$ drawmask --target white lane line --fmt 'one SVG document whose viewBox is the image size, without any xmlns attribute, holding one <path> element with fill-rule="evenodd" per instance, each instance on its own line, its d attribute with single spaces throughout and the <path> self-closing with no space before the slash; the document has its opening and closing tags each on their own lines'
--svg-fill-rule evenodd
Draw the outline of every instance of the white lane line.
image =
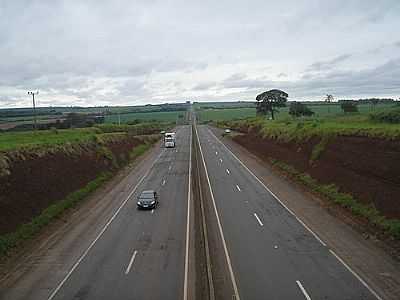
<svg viewBox="0 0 400 300">
<path fill-rule="evenodd" d="M 216 150 L 215 154 L 218 155 L 218 152 Z"/>
<path fill-rule="evenodd" d="M 262 225 L 263 227 L 263 224 L 260 219 L 256 213 L 254 213 L 254 215 L 261 227 Z"/>
<path fill-rule="evenodd" d="M 223 162 L 224 161 L 220 158 L 219 160 L 221 164 Z"/>
<path fill-rule="evenodd" d="M 304 287 L 303 286 L 300 281 L 297 280 L 296 282 L 298 286 L 307 300 L 311 300 L 311 298 L 308 294 Z"/>
<path fill-rule="evenodd" d="M 152 215 L 154 213 L 154 209 L 152 209 L 151 212 Z"/>
<path fill-rule="evenodd" d="M 126 276 L 129 273 L 135 258 L 137 254 L 137 250 L 135 250 L 126 269 L 125 272 Z"/>
<path fill-rule="evenodd" d="M 177 154 L 178 150 L 178 149 L 176 149 L 175 151 Z"/>
<path fill-rule="evenodd" d="M 234 291 L 235 295 L 234 293 L 235 300 L 240 300 L 240 298 L 232 266 L 230 258 L 225 240 L 223 231 L 216 204 L 207 169 L 202 149 L 199 137 L 197 130 L 197 126 L 195 126 L 196 134 L 202 159 L 203 164 L 205 171 L 208 184 L 212 201 L 214 210 L 216 215 L 217 222 L 222 242 L 229 271 Z"/>
<path fill-rule="evenodd" d="M 226 173 L 229 174 L 230 174 L 230 173 L 229 169 L 226 169 Z"/>
<path fill-rule="evenodd" d="M 296 218 L 299 223 L 303 225 L 303 227 L 307 229 L 321 244 L 326 247 L 326 243 L 320 239 L 318 235 L 311 230 L 300 218 L 296 216 L 294 212 L 283 203 L 265 184 L 246 166 L 228 147 L 223 143 L 208 129 L 211 134 L 236 160 L 255 178 L 273 197 L 291 214 Z M 333 251 L 330 249 L 328 250 L 361 282 L 378 300 L 382 300 L 382 298 L 349 266 Z"/>
<path fill-rule="evenodd" d="M 172 166 L 170 165 L 168 169 L 169 170 L 171 170 Z"/>
<path fill-rule="evenodd" d="M 365 281 L 353 270 L 352 269 L 341 257 L 336 254 L 333 250 L 329 249 L 329 251 L 342 265 L 358 279 L 362 284 L 365 287 L 379 300 L 383 300 Z"/>
<path fill-rule="evenodd" d="M 161 185 L 165 185 L 166 181 L 164 178 Z"/>
<path fill-rule="evenodd" d="M 237 189 L 240 193 L 241 190 L 239 186 L 237 184 L 236 186 Z"/>
<path fill-rule="evenodd" d="M 190 133 L 191 131 L 190 138 L 189 164 L 189 168 L 188 175 L 189 173 L 188 183 L 188 192 L 187 197 L 188 201 L 187 205 L 186 232 L 185 253 L 184 277 L 184 291 L 183 300 L 187 300 L 188 298 L 188 280 L 189 262 L 189 258 L 190 226 L 190 221 L 191 199 L 191 186 L 192 154 L 192 127 L 190 127 Z"/>
<path fill-rule="evenodd" d="M 312 234 L 322 245 L 326 247 L 326 243 L 321 240 L 318 235 L 309 228 L 301 219 L 296 216 L 294 212 L 281 201 L 264 183 L 246 166 L 229 148 L 223 143 L 208 129 L 211 135 L 232 155 L 243 167 L 245 169 L 270 193 L 278 202 L 281 205 L 292 215 L 296 218 L 298 222 Z"/>
<path fill-rule="evenodd" d="M 52 300 L 56 295 L 63 285 L 82 261 L 93 247 L 97 241 L 103 234 L 125 205 L 144 179 L 148 175 L 155 164 L 161 156 L 165 151 L 165 148 L 153 162 L 150 168 L 146 172 L 136 185 L 133 190 L 129 193 L 128 197 L 125 199 L 112 216 L 89 246 L 83 253 L 67 274 L 50 295 L 47 300 Z"/>
</svg>

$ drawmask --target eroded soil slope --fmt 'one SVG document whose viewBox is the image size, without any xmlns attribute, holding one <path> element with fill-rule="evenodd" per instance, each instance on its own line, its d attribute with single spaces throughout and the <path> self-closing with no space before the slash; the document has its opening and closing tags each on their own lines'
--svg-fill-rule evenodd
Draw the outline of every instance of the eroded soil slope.
<svg viewBox="0 0 400 300">
<path fill-rule="evenodd" d="M 131 154 L 137 146 L 144 144 L 155 138 L 139 138 L 132 136 L 126 136 L 122 138 L 110 139 L 101 142 L 97 141 L 83 143 L 71 144 L 50 149 L 24 150 L 2 153 L 2 170 L 0 178 L 0 235 L 14 231 L 21 224 L 26 223 L 39 214 L 52 203 L 63 199 L 69 194 L 83 187 L 103 172 L 114 170 L 128 162 Z"/>
<path fill-rule="evenodd" d="M 280 140 L 261 136 L 256 130 L 251 130 L 246 133 L 232 137 L 235 141 L 244 146 L 257 155 L 267 160 L 271 158 L 279 160 L 291 165 L 299 171 L 307 173 L 320 182 L 326 184 L 334 183 L 343 192 L 349 193 L 362 202 L 373 205 L 388 218 L 400 218 L 400 141 L 359 136 L 338 136 L 330 138 L 319 153 L 313 157 L 313 152 L 322 139 L 314 138 L 301 142 Z"/>
</svg>

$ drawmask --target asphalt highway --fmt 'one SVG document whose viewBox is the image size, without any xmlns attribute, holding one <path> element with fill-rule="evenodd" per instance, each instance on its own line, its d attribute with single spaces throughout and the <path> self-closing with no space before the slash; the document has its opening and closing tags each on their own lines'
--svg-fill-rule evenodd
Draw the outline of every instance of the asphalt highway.
<svg viewBox="0 0 400 300">
<path fill-rule="evenodd" d="M 232 269 L 231 279 L 236 288 L 235 299 L 377 299 L 373 292 L 366 286 L 339 261 L 332 252 L 317 236 L 302 225 L 300 221 L 277 200 L 228 150 L 206 126 L 198 126 L 198 134 L 208 174 L 216 209 L 220 219 L 230 264 Z"/>
<path fill-rule="evenodd" d="M 184 286 L 187 205 L 189 170 L 190 127 L 186 126 L 178 129 L 176 134 L 177 148 L 164 148 L 152 167 L 126 203 L 112 221 L 72 272 L 66 276 L 50 296 L 49 299 L 182 299 Z M 136 197 L 143 190 L 152 189 L 157 191 L 159 195 L 159 206 L 153 210 L 136 210 Z"/>
</svg>

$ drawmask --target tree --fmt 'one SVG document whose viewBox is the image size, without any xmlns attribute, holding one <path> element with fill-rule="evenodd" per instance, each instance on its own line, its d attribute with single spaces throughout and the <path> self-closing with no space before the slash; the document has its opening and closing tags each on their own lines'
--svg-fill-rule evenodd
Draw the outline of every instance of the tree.
<svg viewBox="0 0 400 300">
<path fill-rule="evenodd" d="M 325 100 L 326 103 L 327 101 L 328 105 L 328 115 L 330 112 L 330 108 L 329 104 L 334 101 L 334 99 L 333 95 L 329 94 L 327 94 Z"/>
<path fill-rule="evenodd" d="M 342 109 L 344 113 L 353 112 L 358 112 L 357 101 L 349 100 L 342 100 L 341 102 L 340 100 L 341 109 Z"/>
<path fill-rule="evenodd" d="M 314 114 L 314 112 L 309 109 L 306 105 L 300 102 L 295 102 L 297 101 L 290 103 L 289 114 L 295 117 L 306 116 L 310 116 Z"/>
<path fill-rule="evenodd" d="M 274 115 L 275 107 L 285 107 L 287 102 L 288 94 L 285 92 L 277 89 L 274 89 L 267 91 L 260 94 L 256 96 L 257 104 L 257 114 L 262 115 L 266 115 L 269 111 L 271 114 L 272 119 L 274 119 Z"/>
</svg>

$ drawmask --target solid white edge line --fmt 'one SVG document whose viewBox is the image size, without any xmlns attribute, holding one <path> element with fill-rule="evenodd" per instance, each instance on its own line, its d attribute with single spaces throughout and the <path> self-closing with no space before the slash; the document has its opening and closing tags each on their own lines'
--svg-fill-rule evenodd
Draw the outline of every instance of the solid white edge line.
<svg viewBox="0 0 400 300">
<path fill-rule="evenodd" d="M 254 215 L 261 227 L 262 225 L 263 227 L 263 224 L 256 213 L 254 213 Z"/>
<path fill-rule="evenodd" d="M 187 215 L 186 234 L 185 255 L 184 277 L 184 294 L 183 299 L 186 300 L 188 299 L 188 281 L 189 259 L 189 252 L 190 224 L 190 212 L 191 206 L 190 208 L 191 202 L 191 180 L 192 158 L 192 127 L 190 127 L 190 141 L 189 162 L 189 173 L 188 192 L 187 199 L 188 197 L 187 210 Z"/>
<path fill-rule="evenodd" d="M 154 161 L 151 166 L 145 173 L 128 196 L 122 203 L 106 224 L 104 226 L 100 232 L 83 253 L 72 267 L 65 277 L 63 279 L 57 286 L 47 299 L 52 300 L 61 288 L 81 262 L 86 256 L 91 249 L 116 217 L 139 186 L 147 175 L 149 174 L 154 165 L 165 151 L 165 149 L 163 149 L 158 156 Z"/>
<path fill-rule="evenodd" d="M 382 299 L 367 283 L 353 270 L 352 269 L 340 256 L 336 254 L 333 250 L 329 249 L 329 251 L 342 265 L 358 279 L 362 284 L 365 287 L 379 300 L 383 300 Z"/>
<path fill-rule="evenodd" d="M 197 126 L 195 126 L 196 133 L 200 151 L 202 159 L 203 165 L 205 169 L 206 176 L 210 192 L 214 210 L 216 215 L 217 221 L 218 226 L 223 245 L 224 250 L 232 283 L 234 290 L 235 295 L 235 300 L 240 300 L 240 298 L 237 286 L 235 277 L 233 271 L 230 258 L 225 240 L 224 235 L 222 228 L 221 222 L 219 217 L 218 212 L 216 205 L 214 196 L 211 185 L 207 169 L 202 149 L 197 129 Z"/>
<path fill-rule="evenodd" d="M 298 286 L 307 300 L 311 300 L 311 297 L 310 297 L 305 289 L 299 280 L 296 280 L 296 282 Z"/>
<path fill-rule="evenodd" d="M 215 136 L 210 129 L 208 129 L 211 134 L 235 159 L 254 177 L 267 191 L 271 193 L 271 194 L 285 209 L 295 217 L 297 221 L 305 227 L 324 247 L 328 246 L 320 239 L 318 235 L 311 230 L 300 218 L 296 216 L 294 212 L 285 205 L 263 182 L 244 164 L 230 149 Z M 329 251 L 360 281 L 378 300 L 383 300 L 364 280 L 354 271 L 333 251 L 330 248 Z"/>
<path fill-rule="evenodd" d="M 135 258 L 137 254 L 137 250 L 135 250 L 126 269 L 125 272 L 126 276 L 129 273 Z"/>
<path fill-rule="evenodd" d="M 239 186 L 240 185 L 236 185 L 237 190 L 240 192 L 241 190 Z"/>
</svg>

